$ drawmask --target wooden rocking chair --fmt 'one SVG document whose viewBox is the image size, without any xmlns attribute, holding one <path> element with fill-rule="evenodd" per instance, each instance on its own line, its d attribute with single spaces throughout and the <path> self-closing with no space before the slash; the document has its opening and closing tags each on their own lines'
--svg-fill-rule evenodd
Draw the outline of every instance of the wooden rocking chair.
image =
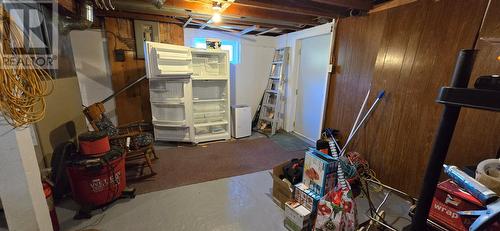
<svg viewBox="0 0 500 231">
<path fill-rule="evenodd" d="M 142 121 L 127 124 L 116 127 L 105 114 L 104 104 L 101 101 L 84 108 L 83 112 L 95 131 L 105 131 L 108 135 L 110 139 L 110 143 L 113 145 L 120 145 L 126 152 L 126 161 L 144 160 L 140 166 L 140 177 L 144 176 L 144 167 L 147 166 L 151 173 L 147 176 L 153 176 L 157 174 L 152 167 L 151 159 L 156 159 L 158 158 L 154 149 L 153 142 L 153 134 L 144 131 L 145 127 L 149 126 L 149 124 Z"/>
</svg>

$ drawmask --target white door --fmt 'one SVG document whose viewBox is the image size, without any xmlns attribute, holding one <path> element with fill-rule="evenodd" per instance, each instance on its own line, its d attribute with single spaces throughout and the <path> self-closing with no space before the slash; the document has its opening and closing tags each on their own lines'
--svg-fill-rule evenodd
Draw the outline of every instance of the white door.
<svg viewBox="0 0 500 231">
<path fill-rule="evenodd" d="M 329 34 L 307 38 L 301 40 L 299 72 L 297 87 L 297 100 L 295 114 L 295 124 L 294 131 L 305 138 L 314 142 L 320 138 L 325 102 L 326 88 L 327 84 L 329 63 L 331 48 L 330 49 L 331 35 Z"/>
</svg>

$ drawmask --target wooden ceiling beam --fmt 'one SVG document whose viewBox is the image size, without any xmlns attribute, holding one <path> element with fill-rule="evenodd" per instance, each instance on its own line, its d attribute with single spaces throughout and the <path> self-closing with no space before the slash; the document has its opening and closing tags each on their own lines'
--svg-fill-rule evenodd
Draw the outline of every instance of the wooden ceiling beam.
<svg viewBox="0 0 500 231">
<path fill-rule="evenodd" d="M 244 35 L 253 31 L 259 28 L 259 26 L 255 25 L 254 26 L 248 27 L 241 31 L 239 33 L 240 37 L 242 35 Z"/>
<path fill-rule="evenodd" d="M 224 27 L 212 24 L 207 24 L 207 22 L 196 20 L 192 20 L 193 23 L 196 23 L 201 25 L 205 25 L 204 29 L 206 27 L 208 27 L 213 28 L 229 32 L 234 33 L 238 33 L 241 31 L 225 28 Z"/>
<path fill-rule="evenodd" d="M 367 11 L 371 9 L 373 4 L 372 4 L 370 0 L 311 0 L 312 2 L 330 5 L 335 6 L 343 7 L 351 9 L 365 10 Z"/>
<path fill-rule="evenodd" d="M 226 16 L 234 18 L 254 18 L 272 20 L 283 20 L 296 23 L 310 25 L 316 25 L 320 24 L 315 21 L 315 16 L 304 15 L 300 15 L 282 12 L 279 12 L 267 9 L 257 8 L 233 4 L 226 9 L 222 15 L 224 19 Z M 207 3 L 190 1 L 178 0 L 166 0 L 164 8 L 172 8 L 176 9 L 187 10 L 193 13 L 203 14 L 208 15 L 212 15 L 214 12 L 211 4 Z"/>
<path fill-rule="evenodd" d="M 304 1 L 282 0 L 277 1 L 275 0 L 236 0 L 232 5 L 252 7 L 256 8 L 295 14 L 303 15 L 316 16 L 327 17 L 332 18 L 342 16 L 346 16 L 347 9 L 340 7 L 335 6 Z"/>
<path fill-rule="evenodd" d="M 247 26 L 257 25 L 261 27 L 262 28 L 271 28 L 276 27 L 281 29 L 294 30 L 299 30 L 303 29 L 303 27 L 297 26 L 289 26 L 281 25 L 266 23 L 262 23 L 249 21 L 239 20 L 225 20 L 221 23 L 225 24 L 249 27 Z"/>
<path fill-rule="evenodd" d="M 416 0 L 393 0 L 391 1 L 385 2 L 374 6 L 369 12 L 369 14 L 378 12 L 386 10 L 397 7 L 411 3 L 418 1 Z"/>
<path fill-rule="evenodd" d="M 118 10 L 123 11 L 154 15 L 165 16 L 180 18 L 184 21 L 193 16 L 193 19 L 208 20 L 212 17 L 213 13 L 211 7 L 207 8 L 205 11 L 201 12 L 172 7 L 167 5 L 159 10 L 148 1 L 142 0 L 122 0 L 114 2 Z M 259 25 L 263 27 L 275 27 L 287 29 L 292 29 L 303 28 L 306 24 L 285 18 L 274 17 L 274 19 L 265 19 L 261 18 L 230 15 L 225 12 L 222 14 L 223 22 L 229 21 L 233 22 L 242 21 L 240 22 L 250 23 L 247 25 Z M 234 5 L 229 8 L 235 7 Z"/>
<path fill-rule="evenodd" d="M 281 12 L 271 10 L 252 8 L 254 7 L 240 6 L 233 5 L 228 8 L 224 14 L 237 16 L 241 18 L 256 18 L 274 20 L 285 20 L 291 22 L 302 24 L 315 26 L 321 24 L 314 20 L 317 18 L 315 16 L 299 15 Z"/>
<path fill-rule="evenodd" d="M 191 17 L 190 16 L 184 24 L 183 23 L 183 28 L 185 28 L 189 25 L 193 18 Z"/>
<path fill-rule="evenodd" d="M 185 23 L 184 22 L 180 20 L 173 17 L 167 17 L 165 16 L 148 14 L 132 12 L 124 11 L 109 11 L 95 10 L 95 14 L 96 16 L 107 17 L 122 18 L 133 19 L 149 21 L 156 21 L 166 23 L 170 23 L 183 25 Z"/>
<path fill-rule="evenodd" d="M 266 30 L 256 34 L 257 35 L 263 35 L 267 33 L 269 33 L 278 29 L 279 28 L 272 28 L 267 30 Z"/>
</svg>

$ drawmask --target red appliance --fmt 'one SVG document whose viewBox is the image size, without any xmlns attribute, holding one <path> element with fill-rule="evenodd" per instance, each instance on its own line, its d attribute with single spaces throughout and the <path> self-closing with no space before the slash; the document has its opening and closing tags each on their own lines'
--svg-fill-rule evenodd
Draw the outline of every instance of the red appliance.
<svg viewBox="0 0 500 231">
<path fill-rule="evenodd" d="M 79 142 L 80 154 L 84 155 L 93 156 L 101 156 L 105 154 L 111 150 L 108 134 L 104 132 L 85 132 L 87 133 L 80 134 L 78 138 L 79 138 Z"/>
<path fill-rule="evenodd" d="M 106 204 L 114 200 L 119 197 L 126 186 L 125 165 L 125 160 L 122 149 L 118 148 L 118 150 L 112 150 L 109 152 L 115 156 L 108 161 L 106 160 L 110 155 L 109 153 L 102 157 L 76 160 L 69 164 L 67 168 L 74 200 L 83 205 L 94 206 L 98 206 Z M 120 153 L 116 155 L 118 151 Z"/>
<path fill-rule="evenodd" d="M 50 185 L 48 183 L 44 182 L 42 182 L 43 189 L 44 193 L 47 203 L 48 206 L 51 219 L 52 226 L 54 231 L 59 231 L 60 229 L 58 220 L 56 212 L 52 195 L 53 195 L 52 189 Z"/>
<path fill-rule="evenodd" d="M 438 184 L 437 188 L 430 211 L 429 216 L 430 219 L 450 230 L 457 231 L 467 231 L 470 225 L 473 223 L 474 219 L 468 218 L 464 218 L 457 214 L 458 211 L 481 210 L 485 209 L 479 200 L 461 188 L 451 180 L 447 180 Z M 500 223 L 498 222 L 492 225 L 485 230 L 500 230 Z"/>
</svg>

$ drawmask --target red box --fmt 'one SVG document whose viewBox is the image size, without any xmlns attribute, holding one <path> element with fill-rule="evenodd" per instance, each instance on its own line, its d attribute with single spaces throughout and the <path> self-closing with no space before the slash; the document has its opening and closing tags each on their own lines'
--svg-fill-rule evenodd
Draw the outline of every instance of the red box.
<svg viewBox="0 0 500 231">
<path fill-rule="evenodd" d="M 469 227 L 476 218 L 464 218 L 457 214 L 458 211 L 479 210 L 485 210 L 485 208 L 480 201 L 460 187 L 451 180 L 447 180 L 438 184 L 437 188 L 430 211 L 429 216 L 430 219 L 450 230 L 459 231 L 467 231 Z M 497 222 L 485 230 L 500 230 L 500 224 Z"/>
</svg>

